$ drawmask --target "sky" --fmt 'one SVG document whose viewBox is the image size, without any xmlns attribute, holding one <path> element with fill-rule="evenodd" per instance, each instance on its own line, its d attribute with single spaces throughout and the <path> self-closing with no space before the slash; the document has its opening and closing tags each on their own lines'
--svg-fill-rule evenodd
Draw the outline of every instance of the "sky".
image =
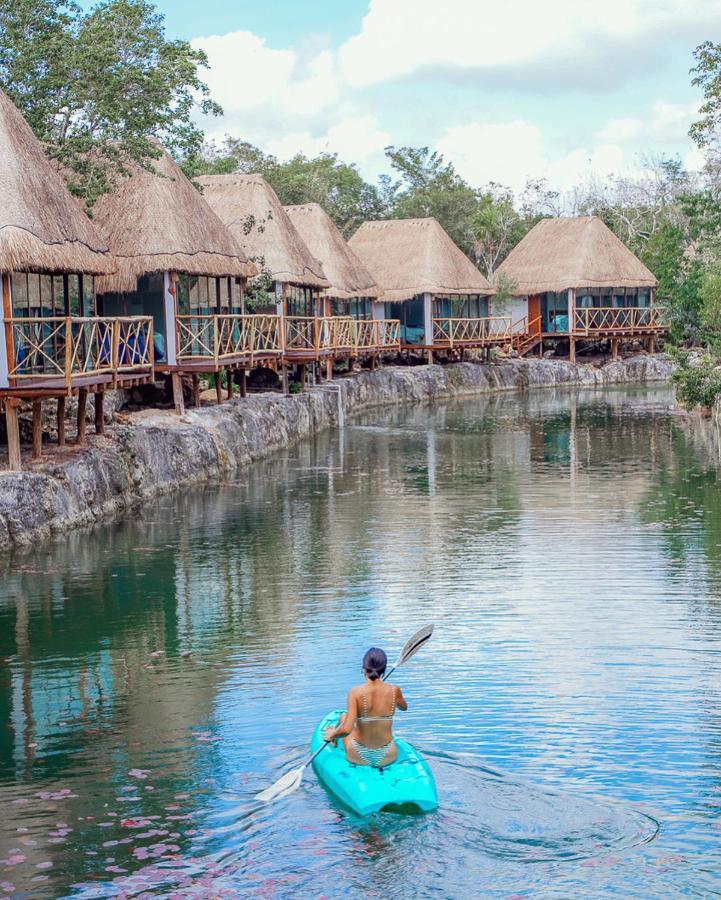
<svg viewBox="0 0 721 900">
<path fill-rule="evenodd" d="M 186 38 L 207 53 L 211 68 L 204 74 L 213 96 L 224 108 L 223 119 L 200 120 L 209 137 L 219 140 L 226 134 L 245 139 L 285 160 L 300 151 L 310 155 L 327 150 L 356 165 L 371 180 L 389 169 L 383 150 L 386 145 L 428 146 L 442 152 L 474 187 L 496 182 L 520 191 L 529 178 L 547 178 L 551 186 L 562 191 L 590 175 L 634 174 L 646 155 L 678 156 L 691 168 L 701 165 L 687 133 L 700 104 L 699 90 L 691 86 L 692 51 L 703 39 L 721 40 L 721 0 L 474 0 L 312 0 L 238 0 L 159 0 L 169 36 Z"/>
</svg>

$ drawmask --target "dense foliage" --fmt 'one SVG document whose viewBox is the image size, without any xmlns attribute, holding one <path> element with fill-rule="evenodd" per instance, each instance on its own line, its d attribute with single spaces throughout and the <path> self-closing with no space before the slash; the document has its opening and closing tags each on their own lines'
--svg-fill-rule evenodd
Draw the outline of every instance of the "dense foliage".
<svg viewBox="0 0 721 900">
<path fill-rule="evenodd" d="M 187 155 L 201 146 L 203 135 L 191 118 L 196 106 L 208 113 L 219 112 L 198 72 L 208 62 L 204 54 L 183 41 L 166 39 L 163 18 L 147 0 L 103 0 L 87 14 L 70 0 L 7 0 L 0 4 L 0 83 L 65 173 L 70 189 L 90 207 L 101 194 L 109 191 L 130 160 L 145 165 L 158 154 L 154 138 L 178 155 Z"/>
<path fill-rule="evenodd" d="M 671 351 L 678 366 L 672 376 L 678 400 L 690 409 L 697 407 L 711 408 L 721 396 L 721 364 L 718 359 L 709 353 L 694 355 L 688 351 L 678 349 Z"/>
</svg>

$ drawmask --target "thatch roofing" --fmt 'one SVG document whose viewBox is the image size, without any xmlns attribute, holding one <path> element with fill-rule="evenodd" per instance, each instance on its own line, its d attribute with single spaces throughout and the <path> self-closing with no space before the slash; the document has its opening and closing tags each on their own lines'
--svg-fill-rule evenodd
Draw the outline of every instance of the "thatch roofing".
<svg viewBox="0 0 721 900">
<path fill-rule="evenodd" d="M 497 270 L 496 279 L 504 278 L 515 282 L 513 293 L 517 296 L 586 287 L 654 287 L 658 283 L 650 271 L 598 217 L 585 217 L 545 219 L 536 224 L 513 250 Z"/>
<path fill-rule="evenodd" d="M 327 296 L 342 300 L 357 298 L 375 298 L 379 296 L 380 290 L 373 277 L 358 257 L 348 245 L 327 213 L 316 203 L 284 207 L 287 214 L 311 253 L 320 261 L 324 272 L 332 285 L 324 292 Z"/>
<path fill-rule="evenodd" d="M 382 300 L 393 302 L 406 300 L 423 293 L 442 295 L 490 295 L 495 293 L 486 279 L 456 245 L 435 218 L 370 221 L 363 224 L 349 241 L 350 247 L 367 267 L 380 286 Z"/>
<path fill-rule="evenodd" d="M 102 196 L 95 206 L 94 219 L 101 233 L 106 237 L 117 260 L 117 273 L 98 280 L 97 289 L 101 292 L 130 292 L 136 290 L 139 276 L 168 271 L 207 276 L 251 276 L 257 274 L 257 269 L 248 259 L 229 231 L 169 155 L 163 150 L 159 159 L 149 161 L 152 171 L 135 164 L 128 165 L 131 175 L 120 177 L 113 193 Z"/>
<path fill-rule="evenodd" d="M 0 272 L 29 270 L 48 272 L 97 274 L 112 271 L 115 266 L 107 245 L 66 187 L 60 175 L 52 166 L 41 145 L 20 113 L 4 92 L 0 89 Z"/>
<path fill-rule="evenodd" d="M 226 225 L 251 259 L 263 259 L 266 269 L 276 281 L 321 288 L 331 286 L 320 263 L 306 246 L 274 191 L 264 178 L 259 175 L 228 174 L 201 177 L 197 180 L 202 187 L 204 197 Z M 252 217 L 255 222 L 246 234 L 246 225 Z"/>
</svg>

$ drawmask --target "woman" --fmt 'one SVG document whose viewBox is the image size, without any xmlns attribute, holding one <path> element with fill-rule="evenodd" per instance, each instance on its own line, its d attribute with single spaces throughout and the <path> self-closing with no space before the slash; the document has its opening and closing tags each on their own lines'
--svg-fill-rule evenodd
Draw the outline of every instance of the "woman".
<svg viewBox="0 0 721 900">
<path fill-rule="evenodd" d="M 366 684 L 351 688 L 348 696 L 347 712 L 335 728 L 330 727 L 325 730 L 325 739 L 335 746 L 337 738 L 343 737 L 346 756 L 349 761 L 358 765 L 369 765 L 379 768 L 387 766 L 396 760 L 398 751 L 392 735 L 392 720 L 396 709 L 407 710 L 408 706 L 400 687 L 381 681 L 387 666 L 387 656 L 381 648 L 370 648 L 363 657 L 362 669 Z"/>
</svg>

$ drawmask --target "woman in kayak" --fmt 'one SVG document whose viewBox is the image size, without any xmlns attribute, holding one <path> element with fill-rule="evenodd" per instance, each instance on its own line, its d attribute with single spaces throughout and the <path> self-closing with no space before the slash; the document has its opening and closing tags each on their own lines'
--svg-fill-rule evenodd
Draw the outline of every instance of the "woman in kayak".
<svg viewBox="0 0 721 900">
<path fill-rule="evenodd" d="M 408 706 L 400 687 L 381 681 L 387 666 L 387 656 L 381 648 L 370 648 L 363 657 L 362 666 L 365 683 L 349 690 L 346 714 L 336 727 L 325 729 L 325 739 L 335 746 L 337 738 L 343 737 L 346 756 L 349 761 L 358 765 L 369 765 L 379 768 L 390 765 L 397 757 L 397 748 L 392 735 L 392 720 L 396 709 L 407 710 Z"/>
</svg>

